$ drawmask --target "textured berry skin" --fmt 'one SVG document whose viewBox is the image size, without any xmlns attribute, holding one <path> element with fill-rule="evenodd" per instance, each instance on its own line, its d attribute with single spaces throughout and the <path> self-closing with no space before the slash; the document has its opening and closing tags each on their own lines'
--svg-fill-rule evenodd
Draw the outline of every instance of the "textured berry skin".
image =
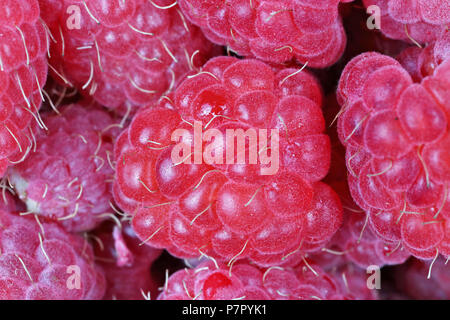
<svg viewBox="0 0 450 320">
<path fill-rule="evenodd" d="M 240 299 L 247 300 L 312 300 L 373 299 L 367 288 L 363 289 L 358 283 L 358 277 L 365 283 L 365 274 L 356 270 L 349 271 L 346 286 L 336 273 L 326 272 L 317 265 L 311 264 L 302 264 L 294 268 L 285 268 L 275 267 L 264 269 L 253 266 L 245 262 L 238 262 L 231 268 L 223 264 L 216 265 L 210 261 L 202 263 L 194 269 L 184 269 L 177 272 L 170 277 L 166 283 L 163 291 L 157 299 L 162 300 L 222 300 Z"/>
<path fill-rule="evenodd" d="M 47 49 L 45 29 L 38 19 L 40 13 L 37 0 L 12 1 L 8 0 L 0 0 L 0 7 L 0 177 L 4 175 L 8 167 L 22 160 L 28 153 L 32 145 L 32 139 L 29 129 L 30 124 L 40 107 L 42 100 L 40 91 L 44 85 L 47 77 L 47 64 L 46 55 Z"/>
<path fill-rule="evenodd" d="M 0 211 L 0 247 L 1 251 L 0 262 L 0 300 L 94 300 L 102 298 L 105 290 L 105 282 L 103 274 L 94 264 L 94 257 L 92 249 L 85 239 L 79 236 L 69 234 L 57 225 L 53 223 L 49 223 L 30 217 L 23 217 L 2 211 Z"/>
<path fill-rule="evenodd" d="M 394 271 L 395 280 L 398 290 L 407 295 L 409 299 L 428 300 L 450 300 L 450 274 L 449 265 L 445 263 L 445 259 L 440 258 L 435 261 L 430 270 L 430 262 L 420 261 L 422 260 L 412 259 L 405 264 L 396 268 Z"/>
<path fill-rule="evenodd" d="M 114 122 L 108 113 L 99 108 L 75 104 L 62 107 L 60 115 L 49 113 L 43 115 L 43 120 L 49 130 L 35 129 L 36 149 L 25 161 L 12 168 L 8 175 L 20 197 L 27 205 L 27 210 L 46 217 L 58 222 L 68 230 L 73 232 L 86 231 L 92 229 L 108 216 L 101 215 L 111 211 L 109 203 L 112 199 L 111 188 L 111 182 L 114 172 L 107 159 L 112 156 L 113 148 L 113 142 L 117 134 L 117 128 L 113 126 Z"/>
<path fill-rule="evenodd" d="M 210 60 L 199 74 L 184 81 L 168 99 L 162 99 L 157 107 L 144 109 L 136 115 L 128 129 L 121 134 L 115 145 L 116 175 L 114 190 L 115 199 L 124 211 L 134 216 L 132 225 L 139 238 L 148 245 L 169 250 L 173 255 L 184 258 L 194 258 L 205 253 L 217 259 L 229 261 L 233 258 L 247 258 L 259 265 L 291 264 L 306 252 L 320 249 L 339 228 L 342 218 L 342 210 L 339 198 L 330 187 L 320 181 L 327 173 L 330 163 L 330 141 L 324 132 L 324 120 L 320 108 L 322 97 L 318 82 L 308 73 L 289 68 L 276 72 L 263 63 L 255 60 L 240 60 L 229 57 L 219 57 Z M 193 129 L 189 124 L 200 120 L 210 128 L 224 131 L 228 128 L 279 128 L 280 135 L 279 152 L 279 171 L 273 175 L 260 175 L 260 164 L 246 164 L 238 166 L 231 164 L 174 164 L 170 155 L 174 145 L 169 136 L 177 128 Z M 220 150 L 224 145 L 205 144 L 215 150 Z"/>
<path fill-rule="evenodd" d="M 52 33 L 55 40 L 51 44 L 51 56 L 50 63 L 64 78 L 53 72 L 54 78 L 63 83 L 73 85 L 83 92 L 84 96 L 91 96 L 102 105 L 125 112 L 127 107 L 141 105 L 157 99 L 176 84 L 180 77 L 190 70 L 202 65 L 214 48 L 204 37 L 199 30 L 185 21 L 177 7 L 172 7 L 167 9 L 157 8 L 170 5 L 173 1 L 165 0 L 150 1 L 140 0 L 115 0 L 111 1 L 89 0 L 40 0 L 42 16 Z"/>
<path fill-rule="evenodd" d="M 439 38 L 441 32 L 447 28 L 450 22 L 450 2 L 446 0 L 362 0 L 366 7 L 373 5 L 379 6 L 381 16 L 380 20 L 382 33 L 389 38 L 407 41 L 413 43 L 417 43 L 424 44 L 432 42 Z"/>
<path fill-rule="evenodd" d="M 238 0 L 214 1 L 180 0 L 178 2 L 183 12 L 191 22 L 201 27 L 206 37 L 214 43 L 227 46 L 241 56 L 254 57 L 272 63 L 281 63 L 295 59 L 303 64 L 307 62 L 310 67 L 323 68 L 333 64 L 341 57 L 346 45 L 346 37 L 338 11 L 338 3 L 350 1 L 328 0 L 321 1 L 299 0 L 273 1 L 259 0 Z"/>
<path fill-rule="evenodd" d="M 155 249 L 148 246 L 139 246 L 140 242 L 129 224 L 124 224 L 119 228 L 116 224 L 114 227 L 108 226 L 95 231 L 96 241 L 94 245 L 96 259 L 104 272 L 106 280 L 106 292 L 103 299 L 108 300 L 143 300 L 145 294 L 147 296 L 150 291 L 150 298 L 156 297 L 157 293 L 157 283 L 151 275 L 150 268 L 153 262 L 159 257 L 161 250 Z"/>
<path fill-rule="evenodd" d="M 377 236 L 386 241 L 401 242 L 401 246 L 409 253 L 420 259 L 432 259 L 439 253 L 449 258 L 450 231 L 449 200 L 450 159 L 448 154 L 450 138 L 448 127 L 450 105 L 448 95 L 450 65 L 447 48 L 449 43 L 448 31 L 440 40 L 418 53 L 410 50 L 401 56 L 406 69 L 392 58 L 371 52 L 365 53 L 353 59 L 344 70 L 339 83 L 338 95 L 342 108 L 338 123 L 338 129 L 341 140 L 346 147 L 346 162 L 349 173 L 348 180 L 351 194 L 356 204 L 364 210 L 368 216 L 368 221 Z M 415 71 L 412 78 L 407 70 Z"/>
<path fill-rule="evenodd" d="M 324 181 L 330 185 L 340 197 L 343 206 L 344 220 L 342 226 L 323 250 L 323 252 L 316 253 L 310 256 L 314 261 L 318 263 L 327 270 L 335 268 L 337 266 L 344 265 L 349 262 L 365 270 L 368 266 L 375 265 L 381 267 L 387 265 L 395 265 L 403 263 L 410 257 L 410 253 L 401 246 L 401 241 L 397 239 L 385 239 L 378 237 L 369 220 L 368 215 L 353 201 L 347 182 L 347 171 L 345 157 L 345 150 L 340 141 L 337 133 L 336 126 L 328 126 L 327 131 L 332 142 L 332 163 L 329 173 Z M 327 96 L 324 108 L 325 119 L 328 124 L 334 123 L 335 118 L 339 111 L 340 107 L 336 100 L 335 93 Z M 377 221 L 384 218 L 383 214 L 377 217 Z"/>
</svg>

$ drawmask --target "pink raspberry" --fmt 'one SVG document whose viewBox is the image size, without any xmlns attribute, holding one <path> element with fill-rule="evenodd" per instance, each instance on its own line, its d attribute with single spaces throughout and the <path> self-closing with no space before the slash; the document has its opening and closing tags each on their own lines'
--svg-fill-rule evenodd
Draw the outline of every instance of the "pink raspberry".
<svg viewBox="0 0 450 320">
<path fill-rule="evenodd" d="M 223 1 L 179 0 L 179 4 L 181 9 L 191 22 L 201 27 L 206 37 L 214 43 L 227 46 L 241 56 L 255 57 L 264 61 L 280 64 L 295 59 L 303 64 L 307 62 L 310 67 L 323 68 L 333 64 L 341 57 L 346 45 L 346 37 L 338 10 L 339 2 L 349 2 L 349 0 L 325 0 L 320 1 L 302 0 L 270 1 L 264 0 L 229 0 Z"/>
<path fill-rule="evenodd" d="M 105 282 L 104 277 L 100 270 L 95 267 L 93 252 L 89 244 L 81 237 L 67 233 L 56 224 L 40 221 L 38 217 L 21 217 L 0 210 L 0 248 L 1 252 L 0 261 L 0 300 L 20 300 L 24 299 L 33 300 L 87 300 L 102 299 L 105 289 Z"/>
<path fill-rule="evenodd" d="M 157 293 L 157 282 L 153 278 L 150 271 L 150 267 L 160 254 L 161 250 L 155 249 L 148 246 L 140 246 L 141 241 L 138 240 L 134 232 L 129 224 L 122 224 L 120 227 L 116 225 L 112 227 L 108 225 L 96 231 L 93 237 L 96 259 L 103 270 L 106 278 L 107 289 L 104 299 L 109 300 L 141 300 L 145 298 L 156 297 Z"/>
<path fill-rule="evenodd" d="M 330 300 L 353 299 L 369 299 L 373 298 L 368 291 L 366 286 L 363 290 L 356 280 L 358 276 L 365 282 L 365 273 L 352 270 L 349 274 L 347 285 L 342 282 L 336 274 L 326 272 L 317 265 L 304 263 L 294 268 L 273 267 L 266 269 L 259 268 L 245 262 L 237 262 L 232 268 L 223 264 L 218 264 L 208 261 L 201 264 L 194 269 L 184 269 L 177 272 L 170 277 L 166 283 L 163 291 L 157 299 L 162 300 L 229 300 L 233 299 L 256 300 L 320 300 L 325 299 Z M 361 294 L 361 288 L 365 293 Z"/>
<path fill-rule="evenodd" d="M 338 129 L 341 140 L 346 147 L 346 162 L 349 173 L 348 180 L 351 194 L 356 204 L 366 212 L 368 221 L 377 236 L 386 241 L 401 242 L 401 246 L 409 253 L 421 259 L 432 259 L 440 253 L 446 257 L 450 257 L 450 206 L 448 184 L 450 180 L 450 135 L 448 129 L 450 110 L 449 88 L 450 60 L 448 56 L 449 36 L 447 31 L 440 40 L 423 50 L 418 56 L 410 53 L 402 55 L 404 61 L 422 61 L 421 67 L 410 62 L 406 63 L 408 69 L 423 72 L 423 79 L 417 71 L 414 83 L 411 76 L 395 59 L 372 52 L 365 53 L 355 58 L 346 66 L 341 77 L 338 90 L 338 99 L 342 106 L 339 118 Z"/>
<path fill-rule="evenodd" d="M 343 206 L 344 220 L 343 225 L 333 237 L 326 247 L 322 251 L 309 256 L 323 267 L 329 266 L 331 268 L 350 262 L 361 268 L 365 269 L 371 265 L 383 266 L 400 264 L 406 261 L 410 256 L 409 252 L 404 249 L 398 239 L 379 237 L 372 226 L 373 219 L 369 219 L 369 217 L 353 200 L 347 182 L 347 171 L 345 159 L 345 150 L 340 142 L 335 126 L 329 126 L 328 130 L 332 143 L 332 164 L 329 173 L 324 181 L 330 185 L 340 197 Z M 337 102 L 334 94 L 326 98 L 325 115 L 328 124 L 334 123 L 334 119 L 340 108 Z M 377 219 L 383 219 L 384 215 L 377 217 L 371 217 Z"/>
<path fill-rule="evenodd" d="M 24 159 L 32 146 L 32 139 L 29 127 L 33 117 L 36 118 L 43 98 L 41 91 L 47 78 L 47 66 L 46 55 L 47 49 L 45 28 L 38 20 L 40 12 L 37 0 L 26 0 L 20 1 L 0 0 L 0 140 L 0 177 L 2 177 L 10 165 L 17 163 Z"/>
<path fill-rule="evenodd" d="M 72 85 L 82 91 L 85 96 L 91 96 L 102 105 L 112 108 L 119 108 L 123 113 L 127 107 L 140 105 L 156 100 L 175 85 L 182 75 L 202 65 L 213 50 L 213 46 L 203 37 L 198 29 L 186 21 L 178 8 L 170 5 L 173 1 L 165 0 L 146 1 L 142 0 L 112 0 L 107 2 L 98 0 L 40 0 L 42 16 L 53 36 L 50 49 L 51 57 L 50 62 L 54 77 L 67 85 Z"/>
<path fill-rule="evenodd" d="M 187 78 L 168 99 L 162 99 L 157 107 L 144 109 L 135 116 L 128 130 L 122 133 L 115 145 L 115 156 L 117 161 L 114 191 L 116 201 L 133 219 L 132 225 L 139 238 L 148 245 L 169 250 L 173 255 L 184 258 L 194 258 L 204 253 L 220 260 L 233 260 L 237 258 L 247 258 L 260 265 L 267 266 L 284 263 L 293 263 L 305 252 L 321 249 L 341 225 L 342 211 L 339 199 L 332 189 L 320 181 L 327 173 L 330 163 L 330 144 L 328 136 L 324 134 L 324 121 L 321 109 L 321 90 L 315 78 L 306 72 L 288 68 L 275 72 L 265 64 L 256 60 L 240 60 L 229 57 L 219 57 L 210 60 L 199 74 Z M 186 129 L 183 138 L 186 143 L 193 140 L 192 124 L 202 122 L 205 127 L 223 133 L 230 129 L 252 130 L 267 129 L 279 132 L 279 147 L 260 140 L 259 155 L 272 148 L 275 162 L 279 160 L 278 171 L 265 175 L 260 170 L 266 166 L 259 162 L 251 165 L 249 161 L 237 165 L 237 161 L 205 162 L 198 164 L 188 164 L 184 161 L 174 162 L 171 151 L 178 145 L 170 139 L 175 129 Z M 203 144 L 203 150 L 211 149 L 211 154 L 220 154 L 232 144 L 218 138 L 212 142 Z M 247 154 L 253 147 L 247 139 L 238 152 Z"/>
<path fill-rule="evenodd" d="M 412 259 L 405 264 L 396 268 L 393 273 L 397 288 L 411 299 L 426 300 L 450 300 L 450 278 L 449 267 L 445 260 L 440 258 L 433 263 Z"/>
<path fill-rule="evenodd" d="M 92 229 L 108 216 L 107 212 L 111 212 L 110 203 L 112 199 L 111 185 L 114 172 L 110 164 L 117 128 L 109 114 L 102 109 L 74 104 L 64 107 L 59 115 L 48 113 L 43 115 L 43 121 L 48 130 L 36 130 L 35 139 L 35 149 L 25 161 L 12 168 L 9 173 L 9 177 L 20 197 L 27 205 L 27 212 L 41 215 L 58 222 L 68 230 L 74 232 L 84 231 Z"/>
<path fill-rule="evenodd" d="M 380 25 L 382 33 L 389 38 L 407 41 L 413 43 L 425 44 L 435 41 L 440 35 L 442 31 L 448 29 L 450 22 L 450 2 L 447 0 L 363 0 L 364 5 L 367 7 L 374 5 L 378 6 L 380 10 Z"/>
</svg>

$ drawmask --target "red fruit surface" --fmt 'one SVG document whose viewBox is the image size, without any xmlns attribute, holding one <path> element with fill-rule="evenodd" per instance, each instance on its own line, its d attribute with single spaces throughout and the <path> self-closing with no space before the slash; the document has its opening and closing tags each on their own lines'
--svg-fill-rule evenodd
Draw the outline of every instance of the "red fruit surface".
<svg viewBox="0 0 450 320">
<path fill-rule="evenodd" d="M 337 95 L 342 107 L 338 123 L 338 130 L 341 140 L 346 147 L 346 161 L 349 174 L 348 180 L 351 193 L 355 202 L 366 211 L 367 217 L 377 236 L 386 241 L 399 243 L 399 247 L 420 259 L 432 259 L 440 253 L 445 257 L 449 257 L 449 229 L 450 223 L 448 211 L 449 197 L 450 159 L 448 155 L 450 136 L 448 129 L 450 104 L 447 98 L 450 84 L 450 58 L 441 50 L 450 44 L 448 32 L 437 41 L 426 48 L 419 51 L 410 49 L 400 55 L 400 61 L 404 64 L 405 68 L 396 60 L 378 53 L 368 52 L 354 58 L 345 68 L 340 79 Z"/>
<path fill-rule="evenodd" d="M 169 250 L 173 255 L 184 258 L 195 258 L 204 253 L 220 261 L 248 258 L 261 266 L 295 263 L 305 252 L 319 249 L 327 242 L 341 225 L 342 210 L 339 198 L 332 189 L 320 181 L 327 174 L 330 163 L 330 142 L 324 131 L 324 121 L 321 111 L 321 90 L 315 78 L 305 71 L 286 69 L 276 72 L 263 63 L 255 60 L 240 60 L 229 57 L 218 57 L 209 61 L 200 73 L 185 80 L 168 99 L 162 99 L 157 107 L 142 109 L 133 119 L 130 126 L 120 137 L 114 147 L 117 165 L 114 193 L 116 201 L 126 213 L 133 215 L 132 227 L 139 238 L 148 245 Z M 255 165 L 247 159 L 241 164 L 227 162 L 223 153 L 222 161 L 209 161 L 200 152 L 191 150 L 192 158 L 200 156 L 200 163 L 173 161 L 172 152 L 181 145 L 170 140 L 175 129 L 185 129 L 182 141 L 187 145 L 196 138 L 191 125 L 202 120 L 203 126 L 224 134 L 230 129 L 279 129 L 279 169 L 265 176 L 260 169 L 265 167 L 258 158 Z M 219 154 L 231 146 L 223 135 L 208 143 L 199 141 L 207 155 Z M 230 158 L 235 159 L 252 148 L 248 138 Z M 276 163 L 276 144 L 260 139 L 259 153 L 264 152 L 270 143 Z"/>
<path fill-rule="evenodd" d="M 172 89 L 184 74 L 202 65 L 215 49 L 202 35 L 200 30 L 186 21 L 177 6 L 169 6 L 173 2 L 169 0 L 146 1 L 142 0 L 117 0 L 105 2 L 98 0 L 40 0 L 42 17 L 53 36 L 50 42 L 51 64 L 54 78 L 63 84 L 77 87 L 86 96 L 92 96 L 99 104 L 125 112 L 131 107 L 136 108 L 140 105 L 154 101 Z"/>
<path fill-rule="evenodd" d="M 27 212 L 44 216 L 61 224 L 67 230 L 74 232 L 91 230 L 108 217 L 104 214 L 112 211 L 109 204 L 112 199 L 111 186 L 114 172 L 111 166 L 113 147 L 113 143 L 117 135 L 117 129 L 114 120 L 109 114 L 99 107 L 90 107 L 78 104 L 62 107 L 60 115 L 52 113 L 43 114 L 42 118 L 48 130 L 36 128 L 34 134 L 36 146 L 27 159 L 10 170 L 8 175 L 19 196 L 27 205 Z"/>
<path fill-rule="evenodd" d="M 295 59 L 304 65 L 307 61 L 309 66 L 317 68 L 323 68 L 333 64 L 341 57 L 346 45 L 346 37 L 338 10 L 339 3 L 348 1 L 331 0 L 321 1 L 287 0 L 288 1 L 256 0 L 251 1 L 243 0 L 209 1 L 182 0 L 178 2 L 182 11 L 190 21 L 200 27 L 208 39 L 214 43 L 226 46 L 231 50 L 242 56 L 259 58 L 264 61 L 278 64 Z"/>
<path fill-rule="evenodd" d="M 24 159 L 32 147 L 32 137 L 29 127 L 40 108 L 43 98 L 41 91 L 46 81 L 47 75 L 47 64 L 46 55 L 47 49 L 45 29 L 39 21 L 39 8 L 37 0 L 12 1 L 6 0 L 0 0 L 0 7 L 0 178 L 4 175 L 8 167 Z"/>
<path fill-rule="evenodd" d="M 389 38 L 407 41 L 413 43 L 425 44 L 435 41 L 439 36 L 442 31 L 447 29 L 450 22 L 450 3 L 446 0 L 363 0 L 364 5 L 367 7 L 374 5 L 379 7 L 381 16 L 380 19 L 382 33 Z"/>
<path fill-rule="evenodd" d="M 0 230 L 1 248 L 0 267 L 0 300 L 92 300 L 101 299 L 105 291 L 105 280 L 102 272 L 95 266 L 93 252 L 91 247 L 84 238 L 67 233 L 56 224 L 48 223 L 33 217 L 22 217 L 0 210 L 0 222 L 2 227 Z"/>
<path fill-rule="evenodd" d="M 95 232 L 94 245 L 96 259 L 104 272 L 106 280 L 106 292 L 103 299 L 108 300 L 141 300 L 156 297 L 158 293 L 157 288 L 157 283 L 150 274 L 150 267 L 160 254 L 162 250 L 154 249 L 148 246 L 140 246 L 139 241 L 131 227 L 128 223 L 122 223 L 120 227 L 118 225 L 102 227 Z"/>
<path fill-rule="evenodd" d="M 194 269 L 184 269 L 177 272 L 170 277 L 166 283 L 163 292 L 159 295 L 158 300 L 189 300 L 193 299 L 200 300 L 229 300 L 233 299 L 252 300 L 333 300 L 374 299 L 367 288 L 361 288 L 360 283 L 365 283 L 365 274 L 356 270 L 346 270 L 341 272 L 347 272 L 349 280 L 345 286 L 338 273 L 326 272 L 317 265 L 303 263 L 294 268 L 273 267 L 269 268 L 259 268 L 245 262 L 239 262 L 230 267 L 224 264 L 215 265 L 211 260 L 200 264 Z"/>
</svg>

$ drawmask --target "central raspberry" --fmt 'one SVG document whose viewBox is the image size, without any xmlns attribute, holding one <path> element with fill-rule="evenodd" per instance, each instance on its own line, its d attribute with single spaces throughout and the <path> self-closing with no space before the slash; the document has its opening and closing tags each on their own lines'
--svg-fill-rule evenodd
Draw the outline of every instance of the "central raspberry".
<svg viewBox="0 0 450 320">
<path fill-rule="evenodd" d="M 320 88 L 315 78 L 305 71 L 290 69 L 275 72 L 264 63 L 254 60 L 240 60 L 229 57 L 211 59 L 197 75 L 188 77 L 168 99 L 162 99 L 157 107 L 144 109 L 135 116 L 129 128 L 121 135 L 116 144 L 116 173 L 115 196 L 121 208 L 133 216 L 133 228 L 142 241 L 149 245 L 167 249 L 176 256 L 187 258 L 207 254 L 218 259 L 233 260 L 246 257 L 261 265 L 288 263 L 291 259 L 305 252 L 319 248 L 336 232 L 342 221 L 342 211 L 339 199 L 332 189 L 319 181 L 327 174 L 330 164 L 330 140 L 324 133 L 324 120 L 320 106 L 322 99 Z M 230 156 L 225 154 L 230 144 L 225 137 L 230 130 L 245 132 L 267 132 L 266 139 L 259 140 L 259 146 L 249 136 L 237 143 L 237 152 Z M 175 162 L 172 155 L 178 155 L 178 144 L 171 140 L 172 134 L 183 128 L 181 138 L 185 145 L 201 144 L 203 155 L 195 147 L 188 150 Z M 277 170 L 264 174 L 269 165 L 260 161 L 263 154 L 278 162 Z M 201 122 L 204 142 L 198 142 L 195 131 Z M 207 162 L 206 153 L 217 161 Z M 251 163 L 250 154 L 255 154 L 256 163 Z M 273 139 L 276 131 L 279 140 Z M 205 138 L 209 133 L 211 140 Z"/>
</svg>

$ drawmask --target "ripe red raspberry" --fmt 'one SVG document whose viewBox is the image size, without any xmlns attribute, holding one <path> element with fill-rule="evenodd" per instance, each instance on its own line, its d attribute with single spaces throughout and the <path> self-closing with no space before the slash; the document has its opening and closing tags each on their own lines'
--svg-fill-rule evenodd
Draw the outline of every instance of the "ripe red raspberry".
<svg viewBox="0 0 450 320">
<path fill-rule="evenodd" d="M 356 278 L 361 277 L 365 285 L 365 274 L 354 270 L 348 273 L 346 285 L 337 274 L 327 273 L 318 266 L 307 262 L 293 268 L 272 267 L 267 269 L 259 268 L 245 262 L 236 263 L 232 268 L 223 264 L 214 264 L 211 260 L 201 264 L 194 269 L 184 269 L 177 272 L 170 277 L 166 283 L 163 291 L 157 299 L 162 300 L 229 300 L 233 299 L 254 300 L 312 300 L 369 299 L 373 298 L 366 288 L 362 289 Z"/>
<path fill-rule="evenodd" d="M 380 9 L 380 25 L 382 33 L 389 38 L 407 41 L 418 44 L 425 44 L 435 41 L 439 36 L 442 31 L 448 29 L 450 22 L 450 2 L 447 0 L 363 0 L 365 6 L 368 7 L 372 5 L 377 5 Z"/>
<path fill-rule="evenodd" d="M 320 106 L 322 98 L 319 83 L 308 73 L 293 69 L 284 69 L 275 73 L 270 67 L 256 60 L 240 60 L 229 57 L 219 57 L 210 60 L 199 74 L 186 79 L 168 99 L 162 99 L 158 107 L 144 109 L 135 116 L 130 126 L 119 138 L 115 145 L 116 175 L 114 190 L 117 203 L 133 217 L 133 228 L 140 239 L 148 245 L 167 249 L 177 257 L 192 258 L 204 253 L 220 260 L 233 260 L 246 257 L 260 265 L 266 266 L 293 262 L 305 252 L 320 249 L 341 225 L 342 211 L 339 199 L 332 189 L 320 181 L 327 173 L 330 163 L 330 144 L 328 136 L 324 134 L 324 121 Z M 192 126 L 195 121 L 202 121 L 206 128 L 221 133 L 231 129 L 256 130 L 269 128 L 269 133 L 279 128 L 279 148 L 273 143 L 260 139 L 259 155 L 272 148 L 274 160 L 280 160 L 277 174 L 262 175 L 262 163 L 226 164 L 224 157 L 221 164 L 202 161 L 200 165 L 173 161 L 172 151 L 177 145 L 170 138 L 176 128 L 187 129 L 183 138 L 186 143 L 194 139 Z M 225 139 L 218 138 L 210 143 L 203 143 L 203 150 L 209 150 L 218 155 L 231 146 Z M 253 150 L 248 138 L 240 153 Z M 196 156 L 203 156 L 196 151 Z"/>
<path fill-rule="evenodd" d="M 330 171 L 324 181 L 330 185 L 340 197 L 343 206 L 344 220 L 342 226 L 323 250 L 309 257 L 320 264 L 323 267 L 335 268 L 337 266 L 345 264 L 350 261 L 359 267 L 365 269 L 369 266 L 374 265 L 381 267 L 387 265 L 394 265 L 404 263 L 411 255 L 401 245 L 401 241 L 397 239 L 385 238 L 378 237 L 372 226 L 369 216 L 353 201 L 347 182 L 347 171 L 345 159 L 345 149 L 340 142 L 335 126 L 329 126 L 327 130 L 332 142 L 332 154 Z M 338 114 L 340 107 L 334 94 L 327 96 L 324 113 L 326 121 L 328 124 L 334 123 L 336 114 Z M 384 215 L 380 215 L 377 219 L 382 219 Z"/>
<path fill-rule="evenodd" d="M 227 46 L 241 56 L 254 57 L 271 63 L 281 63 L 295 59 L 304 64 L 308 62 L 310 67 L 323 68 L 333 64 L 341 57 L 346 45 L 346 37 L 338 11 L 339 2 L 349 2 L 353 0 L 328 0 L 324 1 L 298 0 L 275 1 L 257 0 L 230 0 L 222 1 L 180 0 L 178 2 L 183 12 L 191 22 L 201 27 L 206 37 L 214 43 Z"/>
<path fill-rule="evenodd" d="M 18 1 L 0 0 L 0 177 L 2 177 L 9 166 L 23 160 L 33 146 L 29 126 L 33 118 L 37 118 L 43 97 L 41 90 L 45 83 L 47 75 L 47 66 L 46 55 L 47 49 L 45 28 L 38 20 L 40 12 L 37 0 L 28 0 Z"/>
<path fill-rule="evenodd" d="M 120 227 L 116 225 L 112 227 L 108 225 L 97 230 L 92 237 L 94 246 L 96 259 L 104 272 L 107 284 L 104 299 L 109 300 L 141 300 L 145 298 L 156 297 L 157 293 L 157 282 L 151 277 L 150 267 L 160 254 L 161 250 L 155 249 L 148 246 L 139 246 L 140 241 L 136 236 L 130 225 L 124 223 Z"/>
<path fill-rule="evenodd" d="M 353 59 L 344 70 L 339 83 L 338 96 L 342 106 L 338 127 L 341 140 L 346 145 L 346 158 L 350 191 L 354 200 L 368 215 L 368 220 L 378 237 L 388 241 L 401 241 L 401 245 L 407 252 L 421 259 L 433 259 L 439 252 L 446 257 L 450 257 L 450 203 L 449 199 L 450 163 L 450 135 L 448 129 L 450 110 L 449 88 L 450 60 L 444 53 L 450 42 L 448 31 L 444 37 L 423 51 L 423 59 L 422 70 L 428 75 L 415 84 L 408 72 L 395 59 L 372 52 L 365 53 Z M 417 66 L 408 69 L 419 69 Z"/>
<path fill-rule="evenodd" d="M 101 109 L 74 104 L 61 108 L 61 114 L 48 113 L 43 115 L 43 120 L 48 131 L 37 129 L 35 136 L 36 148 L 25 161 L 10 169 L 9 178 L 21 198 L 27 205 L 27 212 L 42 215 L 60 223 L 66 230 L 74 232 L 84 231 L 92 229 L 108 216 L 107 212 L 112 212 L 109 203 L 112 199 L 111 185 L 114 172 L 110 164 L 116 132 L 114 122 L 108 113 Z"/>
<path fill-rule="evenodd" d="M 428 262 L 414 259 L 410 260 L 406 264 L 396 267 L 393 273 L 397 288 L 411 299 L 428 300 L 450 300 L 450 277 L 449 266 L 444 259 L 440 258 L 435 261 L 432 265 Z"/>
<path fill-rule="evenodd" d="M 169 6 L 172 1 L 166 0 L 147 1 L 143 0 L 112 0 L 107 2 L 98 0 L 40 0 L 42 16 L 53 36 L 50 49 L 51 57 L 50 62 L 54 77 L 63 83 L 75 86 L 87 96 L 91 96 L 102 105 L 112 108 L 123 108 L 132 105 L 140 105 L 157 99 L 175 85 L 181 76 L 203 64 L 214 48 L 202 35 L 196 27 L 187 23 L 177 7 Z"/>
<path fill-rule="evenodd" d="M 104 277 L 100 270 L 95 267 L 93 252 L 89 244 L 81 237 L 67 233 L 56 224 L 39 221 L 38 216 L 33 217 L 21 217 L 0 210 L 0 248 L 1 252 L 0 261 L 0 300 L 7 300 L 64 300 L 87 300 L 102 299 L 105 289 L 105 282 Z"/>
</svg>

